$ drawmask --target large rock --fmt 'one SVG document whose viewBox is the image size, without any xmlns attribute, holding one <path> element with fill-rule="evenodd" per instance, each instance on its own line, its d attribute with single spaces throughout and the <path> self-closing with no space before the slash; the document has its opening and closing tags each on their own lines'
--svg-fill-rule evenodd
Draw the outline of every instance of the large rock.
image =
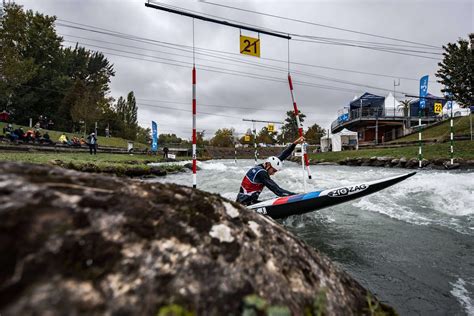
<svg viewBox="0 0 474 316">
<path fill-rule="evenodd" d="M 324 311 L 328 315 L 371 314 L 378 308 L 392 314 L 391 308 L 377 302 L 370 293 L 326 258 L 289 233 L 276 222 L 212 194 L 170 184 L 153 184 L 102 175 L 93 175 L 54 167 L 14 163 L 0 163 L 0 315 L 98 315 L 156 315 L 161 311 L 189 311 L 201 315 L 235 315 L 254 306 L 261 313 L 270 306 L 281 306 L 277 311 L 301 315 L 310 312 Z"/>
</svg>

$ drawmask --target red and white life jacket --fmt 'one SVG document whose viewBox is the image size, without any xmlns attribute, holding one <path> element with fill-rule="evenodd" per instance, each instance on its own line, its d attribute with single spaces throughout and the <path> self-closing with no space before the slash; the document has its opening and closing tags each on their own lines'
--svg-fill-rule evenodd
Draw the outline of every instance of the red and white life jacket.
<svg viewBox="0 0 474 316">
<path fill-rule="evenodd" d="M 255 182 L 256 175 L 260 172 L 267 172 L 263 167 L 259 165 L 254 167 L 247 172 L 242 181 L 240 193 L 243 194 L 248 195 L 252 195 L 256 193 L 260 194 L 264 188 L 264 184 Z"/>
</svg>

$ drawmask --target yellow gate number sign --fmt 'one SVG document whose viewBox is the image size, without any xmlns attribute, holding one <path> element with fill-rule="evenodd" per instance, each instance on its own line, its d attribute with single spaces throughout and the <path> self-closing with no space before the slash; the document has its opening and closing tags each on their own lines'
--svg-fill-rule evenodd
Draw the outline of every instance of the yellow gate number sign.
<svg viewBox="0 0 474 316">
<path fill-rule="evenodd" d="M 249 142 L 250 140 L 250 136 L 249 135 L 245 135 L 244 140 L 245 142 Z"/>
<path fill-rule="evenodd" d="M 254 38 L 240 35 L 240 52 L 241 54 L 245 54 L 257 57 L 260 57 L 260 39 L 258 38 Z"/>
<path fill-rule="evenodd" d="M 442 103 L 434 103 L 434 113 L 437 114 L 441 113 L 443 108 Z"/>
<path fill-rule="evenodd" d="M 274 124 L 268 124 L 267 129 L 269 132 L 274 132 Z"/>
</svg>

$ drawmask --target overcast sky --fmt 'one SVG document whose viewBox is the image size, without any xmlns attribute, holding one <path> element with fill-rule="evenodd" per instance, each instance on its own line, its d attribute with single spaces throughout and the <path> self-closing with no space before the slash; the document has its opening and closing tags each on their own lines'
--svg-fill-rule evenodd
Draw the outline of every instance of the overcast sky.
<svg viewBox="0 0 474 316">
<path fill-rule="evenodd" d="M 385 95 L 394 88 L 394 80 L 401 78 L 396 90 L 417 95 L 419 87 L 417 79 L 426 74 L 430 76 L 429 93 L 440 95 L 440 86 L 434 77 L 442 50 L 415 43 L 434 45 L 439 48 L 448 42 L 455 42 L 461 37 L 467 39 L 469 33 L 474 31 L 474 0 L 423 1 L 419 0 L 355 0 L 297 1 L 293 0 L 267 1 L 258 0 L 240 1 L 208 0 L 210 2 L 282 17 L 404 40 L 412 43 L 390 40 L 237 10 L 195 0 L 181 1 L 162 0 L 161 3 L 216 16 L 222 20 L 232 20 L 286 33 L 344 40 L 384 43 L 388 43 L 401 49 L 420 52 L 403 52 L 408 54 L 421 55 L 432 59 L 349 46 L 297 41 L 297 37 L 290 41 L 290 58 L 293 80 L 304 84 L 295 84 L 295 97 L 301 111 L 306 114 L 305 127 L 316 123 L 327 129 L 337 117 L 338 111 L 363 92 Z M 116 74 L 111 83 L 111 96 L 118 98 L 134 90 L 139 106 L 138 116 L 140 125 L 150 128 L 152 119 L 158 122 L 160 133 L 175 133 L 181 137 L 190 138 L 192 125 L 191 108 L 192 88 L 191 84 L 192 54 L 189 50 L 193 43 L 193 21 L 189 18 L 145 7 L 143 0 L 17 0 L 26 8 L 58 17 L 57 30 L 69 46 L 72 41 L 93 50 L 101 50 L 114 65 Z M 241 119 L 284 121 L 286 110 L 293 109 L 287 80 L 288 40 L 261 35 L 261 58 L 239 55 L 239 30 L 224 26 L 196 20 L 194 24 L 195 34 L 196 58 L 197 74 L 198 130 L 205 130 L 208 138 L 219 128 L 234 127 L 238 133 L 244 133 L 251 125 Z M 118 32 L 155 41 L 147 43 L 69 27 L 74 26 L 108 32 Z M 257 37 L 255 33 L 242 31 L 243 35 Z M 359 74 L 354 71 L 384 75 Z M 342 69 L 338 70 L 325 69 L 320 66 Z M 397 99 L 404 99 L 403 95 L 397 93 Z M 257 130 L 265 125 L 257 123 Z"/>
</svg>

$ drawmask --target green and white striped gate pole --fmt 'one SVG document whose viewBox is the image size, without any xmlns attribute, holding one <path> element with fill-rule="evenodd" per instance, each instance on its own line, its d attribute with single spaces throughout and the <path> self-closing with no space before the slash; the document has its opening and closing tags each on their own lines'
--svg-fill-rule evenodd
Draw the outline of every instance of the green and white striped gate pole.
<svg viewBox="0 0 474 316">
<path fill-rule="evenodd" d="M 418 122 L 419 130 L 418 136 L 419 134 L 419 153 L 418 157 L 419 161 L 419 168 L 422 168 L 422 161 L 423 157 L 422 152 L 422 132 L 421 115 L 421 110 L 419 106 L 418 113 L 419 118 Z"/>
<path fill-rule="evenodd" d="M 450 124 L 450 158 L 451 165 L 453 165 L 454 155 L 454 135 L 453 116 L 453 106 L 452 101 L 447 101 L 450 102 L 451 111 Z"/>
</svg>

